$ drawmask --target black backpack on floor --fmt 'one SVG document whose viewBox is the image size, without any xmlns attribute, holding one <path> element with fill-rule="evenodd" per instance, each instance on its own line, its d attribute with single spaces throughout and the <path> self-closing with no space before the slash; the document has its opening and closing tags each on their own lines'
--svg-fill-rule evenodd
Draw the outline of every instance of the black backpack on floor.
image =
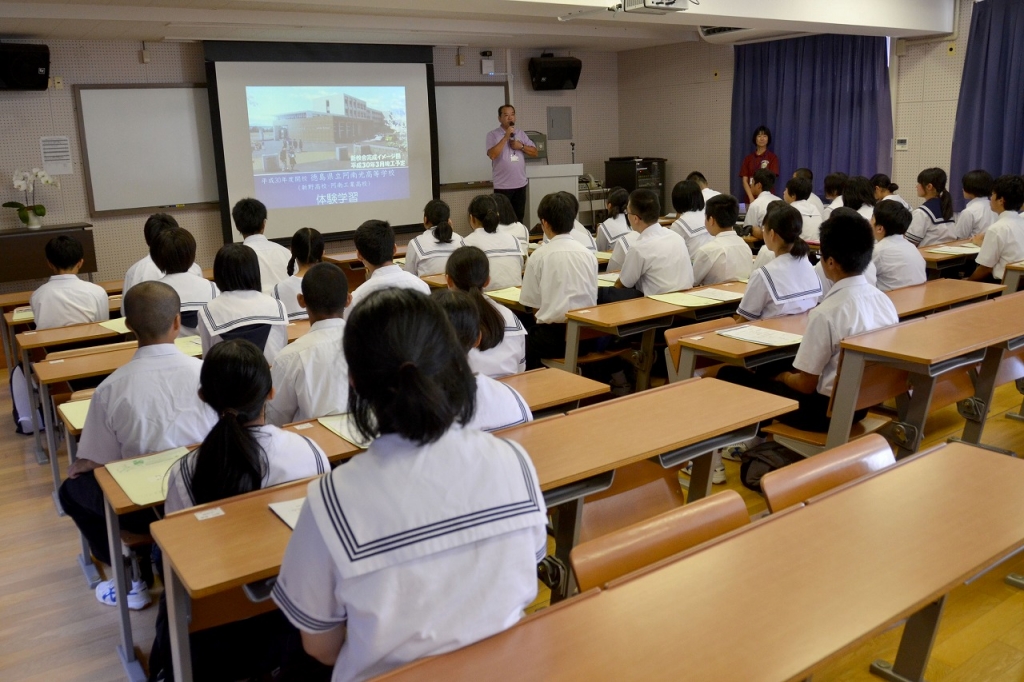
<svg viewBox="0 0 1024 682">
<path fill-rule="evenodd" d="M 775 442 L 765 442 L 740 454 L 742 461 L 740 470 L 742 484 L 749 489 L 761 493 L 760 480 L 765 474 L 793 463 L 803 460 L 803 456 Z"/>
</svg>

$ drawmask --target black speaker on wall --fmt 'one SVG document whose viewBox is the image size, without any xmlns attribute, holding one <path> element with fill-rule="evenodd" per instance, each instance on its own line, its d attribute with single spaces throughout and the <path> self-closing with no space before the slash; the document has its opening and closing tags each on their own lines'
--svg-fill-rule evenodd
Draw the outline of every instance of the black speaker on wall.
<svg viewBox="0 0 1024 682">
<path fill-rule="evenodd" d="M 47 45 L 0 43 L 0 90 L 46 90 L 48 85 L 50 58 L 50 53 Z"/>
<path fill-rule="evenodd" d="M 533 90 L 567 90 L 576 89 L 582 68 L 581 60 L 571 57 L 541 57 L 529 59 L 529 71 Z"/>
</svg>

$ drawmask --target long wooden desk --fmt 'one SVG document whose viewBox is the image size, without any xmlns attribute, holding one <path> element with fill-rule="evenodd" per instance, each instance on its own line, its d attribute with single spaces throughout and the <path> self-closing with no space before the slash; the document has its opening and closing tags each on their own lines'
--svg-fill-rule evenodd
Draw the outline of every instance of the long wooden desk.
<svg viewBox="0 0 1024 682">
<path fill-rule="evenodd" d="M 1024 262 L 1007 265 L 1005 270 L 1002 282 L 1005 287 L 1004 295 L 1014 293 L 1019 289 L 1021 277 L 1024 272 Z"/>
<path fill-rule="evenodd" d="M 433 289 L 443 289 L 447 288 L 446 274 L 436 274 L 434 275 L 429 275 L 420 277 Z"/>
<path fill-rule="evenodd" d="M 378 679 L 394 682 L 443 679 L 449 682 L 464 680 L 741 680 L 748 682 L 802 680 L 852 647 L 910 616 L 894 668 L 905 679 L 922 680 L 944 599 L 952 589 L 1024 548 L 1024 495 L 1024 465 L 1017 460 L 956 443 L 924 454 L 790 512 L 770 517 L 649 570 L 611 583 L 603 590 L 538 613 L 506 631 L 458 651 L 415 662 Z M 744 566 L 757 567 L 757 573 L 772 576 L 771 589 L 752 589 Z M 680 657 L 681 641 L 692 655 Z M 887 672 L 879 662 L 871 670 Z"/>
<path fill-rule="evenodd" d="M 920 252 L 926 263 L 926 269 L 929 279 L 942 277 L 944 272 L 948 270 L 961 268 L 974 261 L 977 256 L 977 252 L 969 254 L 952 254 L 932 253 L 933 249 L 948 246 L 954 246 L 973 245 L 970 239 L 918 247 Z"/>
</svg>

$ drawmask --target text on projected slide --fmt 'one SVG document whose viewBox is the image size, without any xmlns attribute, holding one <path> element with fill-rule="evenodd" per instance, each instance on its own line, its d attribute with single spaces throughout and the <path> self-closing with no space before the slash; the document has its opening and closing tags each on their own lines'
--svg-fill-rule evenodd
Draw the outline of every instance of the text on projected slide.
<svg viewBox="0 0 1024 682">
<path fill-rule="evenodd" d="M 377 87 L 327 86 L 323 87 L 247 86 L 246 91 L 255 196 L 271 209 L 407 199 L 410 193 L 409 167 L 405 87 Z"/>
</svg>

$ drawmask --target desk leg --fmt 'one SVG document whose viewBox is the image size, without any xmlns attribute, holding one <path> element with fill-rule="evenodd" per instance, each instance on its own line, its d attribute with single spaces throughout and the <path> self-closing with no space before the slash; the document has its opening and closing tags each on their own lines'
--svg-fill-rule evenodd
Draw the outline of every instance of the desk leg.
<svg viewBox="0 0 1024 682">
<path fill-rule="evenodd" d="M 11 345 L 11 328 L 7 325 L 6 320 L 3 316 L 3 312 L 0 308 L 0 335 L 2 335 L 2 341 L 4 354 L 9 378 L 13 372 L 14 362 L 14 353 L 15 349 Z"/>
<path fill-rule="evenodd" d="M 57 456 L 56 433 L 56 427 L 51 405 L 48 385 L 42 384 L 40 388 L 41 394 L 41 404 L 43 412 L 48 452 L 50 456 L 50 461 L 53 484 L 53 500 L 59 515 L 63 516 L 64 512 L 59 502 L 58 493 L 61 482 L 59 463 Z"/>
<path fill-rule="evenodd" d="M 688 488 L 686 498 L 686 503 L 688 504 L 704 498 L 711 494 L 712 484 L 712 472 L 714 457 L 714 451 L 710 451 L 697 457 L 692 460 L 693 464 Z"/>
<path fill-rule="evenodd" d="M 697 356 L 694 350 L 687 347 L 681 347 L 679 362 L 677 373 L 678 381 L 685 380 L 694 377 Z"/>
<path fill-rule="evenodd" d="M 917 450 L 923 437 L 923 430 L 929 411 L 936 379 L 926 375 L 910 373 L 909 378 L 911 393 L 904 422 L 904 428 L 900 440 L 897 444 L 896 457 L 900 459 L 914 454 Z"/>
<path fill-rule="evenodd" d="M 843 355 L 841 371 L 836 384 L 833 389 L 834 398 L 830 426 L 825 446 L 826 450 L 848 443 L 865 365 L 865 357 L 859 353 L 847 351 Z"/>
<path fill-rule="evenodd" d="M 894 665 L 879 659 L 870 665 L 869 669 L 872 674 L 892 682 L 923 682 L 928 659 L 938 630 L 938 624 L 944 607 L 945 595 L 938 600 L 920 610 L 909 618 L 906 622 Z"/>
<path fill-rule="evenodd" d="M 649 387 L 651 370 L 653 363 L 654 348 L 657 329 L 649 329 L 643 332 L 642 337 L 636 388 L 637 392 L 645 390 Z"/>
<path fill-rule="evenodd" d="M 570 553 L 578 542 L 582 523 L 583 505 L 583 498 L 576 498 L 559 505 L 555 511 L 556 519 L 554 538 L 555 542 L 555 557 L 561 561 L 567 570 L 562 593 L 552 592 L 551 599 L 552 605 L 572 595 L 575 589 L 575 579 L 571 568 Z"/>
<path fill-rule="evenodd" d="M 1016 412 L 1007 412 L 1006 415 L 1007 418 L 1019 421 L 1024 421 L 1024 402 L 1022 402 L 1020 409 Z M 1015 383 L 1017 389 L 1019 393 L 1024 394 L 1024 379 L 1017 379 Z"/>
<path fill-rule="evenodd" d="M 1017 270 L 1013 270 L 1008 268 L 1005 272 L 1002 282 L 1005 287 L 1002 295 L 1008 295 L 1014 293 L 1018 290 L 1021 276 L 1021 272 Z"/>
<path fill-rule="evenodd" d="M 580 325 L 577 321 L 571 320 L 567 320 L 566 337 L 566 348 L 564 356 L 564 365 L 563 369 L 571 373 L 576 373 L 579 348 Z"/>
<path fill-rule="evenodd" d="M 136 656 L 132 634 L 130 612 L 127 603 L 127 577 L 121 547 L 119 518 L 109 503 L 105 499 L 105 512 L 112 571 L 116 597 L 116 605 L 119 615 L 121 642 L 117 647 L 117 652 L 128 679 L 132 682 L 142 682 L 147 678 Z"/>
<path fill-rule="evenodd" d="M 986 351 L 979 373 L 975 381 L 975 395 L 970 401 L 972 408 L 969 414 L 965 414 L 965 425 L 962 438 L 966 442 L 975 444 L 980 443 L 994 392 L 998 371 L 1004 355 L 1004 349 L 999 347 L 990 347 Z"/>
<path fill-rule="evenodd" d="M 168 613 L 168 620 L 171 643 L 171 655 L 175 682 L 190 682 L 193 678 L 191 664 L 191 656 L 188 618 L 190 599 L 179 577 L 178 577 L 167 553 L 163 553 L 164 567 L 164 576 Z"/>
<path fill-rule="evenodd" d="M 41 465 L 47 462 L 42 446 L 40 432 L 42 425 L 38 423 L 38 397 L 36 391 L 31 369 L 30 355 L 28 350 L 22 350 L 22 367 L 25 374 L 29 396 L 29 402 L 32 410 L 31 415 L 34 433 L 35 448 L 37 463 Z"/>
</svg>

